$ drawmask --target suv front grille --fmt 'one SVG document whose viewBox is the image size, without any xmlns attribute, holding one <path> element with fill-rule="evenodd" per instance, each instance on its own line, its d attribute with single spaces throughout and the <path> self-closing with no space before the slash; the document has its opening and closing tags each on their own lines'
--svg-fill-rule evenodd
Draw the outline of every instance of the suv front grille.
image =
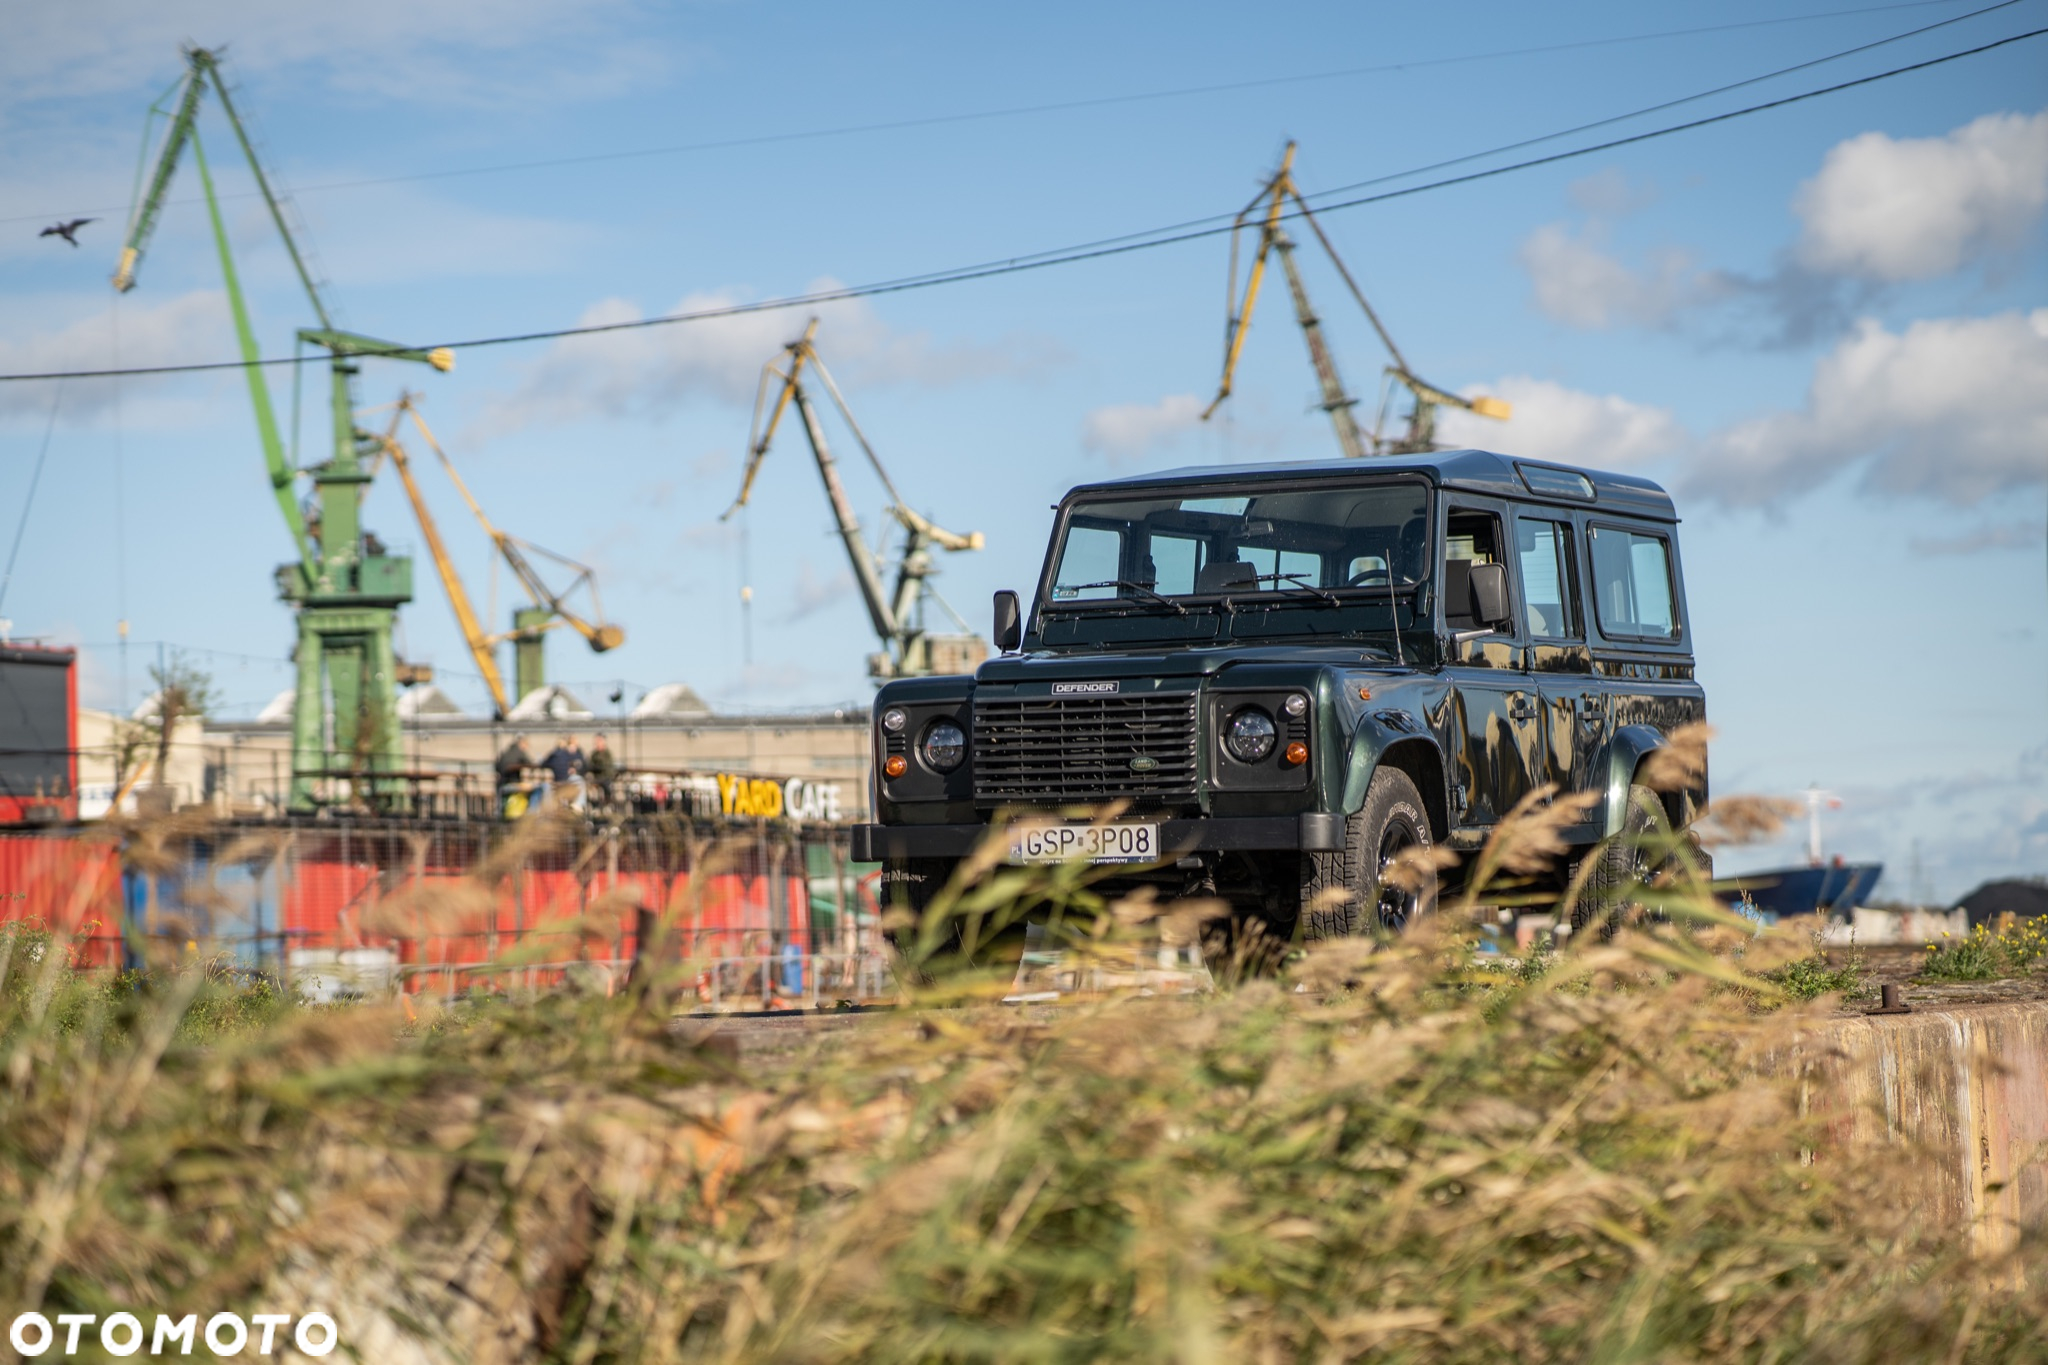
<svg viewBox="0 0 2048 1365">
<path fill-rule="evenodd" d="M 1137 696 L 975 699 L 973 749 L 975 796 L 978 804 L 1094 802 L 1124 798 L 1151 805 L 1193 801 L 1196 791 L 1196 711 L 1193 693 Z"/>
</svg>

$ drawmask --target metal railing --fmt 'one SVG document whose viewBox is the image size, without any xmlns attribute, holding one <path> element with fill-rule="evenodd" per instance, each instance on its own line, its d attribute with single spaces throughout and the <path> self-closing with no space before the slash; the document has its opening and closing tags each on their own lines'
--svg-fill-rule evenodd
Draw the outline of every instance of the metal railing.
<svg viewBox="0 0 2048 1365">
<path fill-rule="evenodd" d="M 858 1004 L 894 1001 L 899 995 L 891 962 L 875 953 L 853 954 L 753 955 L 682 959 L 667 965 L 681 988 L 676 1001 L 678 1012 L 716 1013 L 817 1010 L 843 1001 Z M 400 963 L 394 971 L 394 991 L 408 994 L 433 993 L 448 1001 L 478 992 L 477 978 L 506 978 L 522 983 L 521 989 L 536 990 L 535 974 L 542 974 L 550 986 L 557 979 L 607 997 L 626 987 L 635 971 L 648 968 L 646 960 L 624 957 L 536 962 Z M 487 982 L 481 989 L 491 994 L 510 994 L 510 988 Z M 425 992 L 406 990 L 413 981 L 421 984 Z M 790 984 L 791 968 L 796 967 L 799 983 Z"/>
</svg>

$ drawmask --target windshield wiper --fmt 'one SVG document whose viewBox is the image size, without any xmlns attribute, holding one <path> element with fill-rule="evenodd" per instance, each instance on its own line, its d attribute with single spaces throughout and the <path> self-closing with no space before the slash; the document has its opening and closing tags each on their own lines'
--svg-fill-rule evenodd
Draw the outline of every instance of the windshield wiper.
<svg viewBox="0 0 2048 1365">
<path fill-rule="evenodd" d="M 1188 612 L 1184 605 L 1157 592 L 1149 585 L 1131 580 L 1116 579 L 1078 585 L 1059 585 L 1074 592 L 1104 588 L 1130 589 L 1150 600 L 1171 608 L 1179 615 L 1186 616 Z"/>
<path fill-rule="evenodd" d="M 1334 605 L 1340 601 L 1333 593 L 1324 588 L 1307 582 L 1304 575 L 1297 573 L 1276 573 L 1268 575 L 1260 575 L 1257 581 L 1286 582 L 1293 590 L 1309 592 L 1320 599 Z"/>
</svg>

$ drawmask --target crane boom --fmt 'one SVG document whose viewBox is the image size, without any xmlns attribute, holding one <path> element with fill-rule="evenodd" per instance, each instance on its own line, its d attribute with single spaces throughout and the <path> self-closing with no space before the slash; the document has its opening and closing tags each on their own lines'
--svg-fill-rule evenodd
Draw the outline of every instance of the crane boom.
<svg viewBox="0 0 2048 1365">
<path fill-rule="evenodd" d="M 580 634 L 595 652 L 605 652 L 624 643 L 624 628 L 604 620 L 594 572 L 588 567 L 503 531 L 493 524 L 420 413 L 416 400 L 409 395 L 402 405 L 474 516 L 535 603 Z M 558 592 L 551 588 L 526 556 L 528 550 L 577 571 L 568 588 Z M 589 587 L 595 621 L 575 611 L 566 600 L 580 586 Z M 486 647 L 505 639 L 506 635 L 481 636 Z"/>
<path fill-rule="evenodd" d="M 1278 233 L 1284 202 L 1284 184 L 1288 183 L 1295 145 L 1290 141 L 1283 156 L 1281 168 L 1272 181 L 1234 220 L 1231 237 L 1231 256 L 1227 300 L 1234 300 L 1240 234 L 1247 218 L 1270 193 L 1270 202 L 1261 231 L 1260 244 L 1249 271 L 1242 305 L 1229 314 L 1226 326 L 1226 346 L 1224 368 L 1217 396 L 1201 416 L 1206 421 L 1232 392 L 1235 370 L 1260 292 L 1269 251 Z"/>
<path fill-rule="evenodd" d="M 814 410 L 808 397 L 792 378 L 789 385 L 831 505 L 841 539 L 846 546 L 856 580 L 876 634 L 885 640 L 896 636 L 899 628 L 897 613 L 884 595 L 876 561 L 864 538 Z"/>
<path fill-rule="evenodd" d="M 493 654 L 492 643 L 476 614 L 435 521 L 413 474 L 408 453 L 397 439 L 397 431 L 406 412 L 414 411 L 415 396 L 406 392 L 396 404 L 388 427 L 379 442 L 398 474 L 468 648 L 492 696 L 497 715 L 502 718 L 510 708 L 505 685 Z"/>
<path fill-rule="evenodd" d="M 153 233 L 185 142 L 193 133 L 199 105 L 205 91 L 203 68 L 188 51 L 188 71 L 178 87 L 179 99 L 150 179 L 150 188 L 131 212 L 130 221 L 113 280 L 116 288 L 123 292 L 133 288 L 135 269 Z M 160 107 L 152 107 L 152 115 L 160 111 Z"/>
<path fill-rule="evenodd" d="M 258 364 L 260 353 L 239 281 L 209 170 L 196 128 L 187 131 L 202 185 L 234 324 L 269 481 L 275 498 L 299 556 L 301 570 L 309 584 L 318 573 L 317 559 L 295 492 L 296 471 L 287 457 L 273 409 L 268 384 Z"/>
<path fill-rule="evenodd" d="M 1322 406 L 1330 415 L 1346 458 L 1434 450 L 1435 412 L 1446 405 L 1503 421 L 1511 417 L 1512 406 L 1502 399 L 1483 396 L 1467 399 L 1418 378 L 1306 202 L 1291 173 L 1296 144 L 1288 142 L 1279 169 L 1232 224 L 1229 297 L 1234 300 L 1240 236 L 1252 214 L 1265 204 L 1259 244 L 1248 275 L 1243 301 L 1227 319 L 1224 369 L 1217 396 L 1202 415 L 1206 421 L 1232 392 L 1235 371 L 1258 297 L 1268 255 L 1278 251 L 1322 395 Z M 1405 436 L 1388 439 L 1377 426 L 1369 437 L 1360 432 L 1353 409 L 1356 403 L 1345 391 L 1295 263 L 1292 244 L 1280 226 L 1290 204 L 1295 215 L 1305 220 L 1391 357 L 1386 373 L 1410 392 L 1414 401 Z"/>
<path fill-rule="evenodd" d="M 1360 459 L 1367 453 L 1353 410 L 1357 401 L 1346 393 L 1322 332 L 1320 321 L 1312 309 L 1294 257 L 1293 243 L 1282 234 L 1274 243 L 1287 278 L 1299 325 L 1303 333 L 1318 380 L 1322 396 L 1322 406 L 1330 415 L 1345 458 Z"/>
</svg>

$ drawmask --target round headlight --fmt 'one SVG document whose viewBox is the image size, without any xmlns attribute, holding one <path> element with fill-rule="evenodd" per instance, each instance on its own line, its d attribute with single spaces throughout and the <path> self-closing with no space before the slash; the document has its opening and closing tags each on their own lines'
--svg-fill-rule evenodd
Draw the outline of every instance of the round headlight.
<svg viewBox="0 0 2048 1365">
<path fill-rule="evenodd" d="M 884 712 L 881 718 L 881 726 L 890 733 L 899 733 L 903 731 L 907 723 L 907 715 L 901 708 L 891 708 Z"/>
<path fill-rule="evenodd" d="M 1258 707 L 1248 706 L 1240 709 L 1231 716 L 1226 726 L 1224 744 L 1228 752 L 1242 763 L 1258 763 L 1273 752 L 1278 730 L 1271 717 Z"/>
<path fill-rule="evenodd" d="M 922 756 L 926 765 L 936 772 L 947 773 L 957 769 L 965 761 L 967 738 L 960 726 L 950 720 L 938 720 L 927 729 L 921 747 Z"/>
<path fill-rule="evenodd" d="M 1300 694 L 1292 694 L 1285 699 L 1282 708 L 1287 716 L 1298 719 L 1304 715 L 1307 709 L 1307 698 Z"/>
</svg>

